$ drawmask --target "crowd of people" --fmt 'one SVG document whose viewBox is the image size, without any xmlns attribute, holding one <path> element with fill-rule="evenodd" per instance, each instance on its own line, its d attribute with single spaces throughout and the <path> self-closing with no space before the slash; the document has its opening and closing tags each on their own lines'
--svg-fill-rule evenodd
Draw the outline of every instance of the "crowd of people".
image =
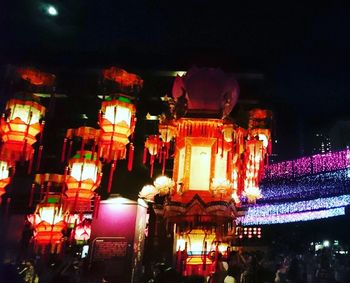
<svg viewBox="0 0 350 283">
<path fill-rule="evenodd" d="M 312 254 L 269 254 L 258 251 L 256 252 L 231 252 L 228 258 L 220 257 L 217 263 L 216 272 L 207 277 L 195 276 L 191 276 L 184 278 L 174 275 L 175 271 L 170 268 L 162 268 L 155 277 L 146 282 L 150 283 L 175 282 L 226 283 L 350 283 L 350 257 L 345 255 L 335 257 L 326 251 L 318 255 Z"/>
<path fill-rule="evenodd" d="M 207 277 L 197 276 L 191 276 L 183 277 L 173 268 L 164 264 L 156 264 L 151 275 L 143 277 L 140 283 L 188 283 L 192 282 L 209 283 L 350 283 L 350 257 L 347 255 L 332 255 L 328 250 L 317 255 L 309 253 L 303 254 L 297 254 L 265 253 L 260 251 L 250 252 L 235 251 L 230 253 L 228 257 L 219 256 L 217 261 L 216 272 Z M 84 267 L 81 261 L 75 257 L 51 260 L 25 260 L 16 265 L 10 263 L 2 268 L 1 280 L 7 283 L 25 283 L 47 283 L 51 282 L 78 283 L 110 283 L 119 282 L 117 278 L 98 278 L 93 276 L 88 272 L 84 272 Z"/>
</svg>

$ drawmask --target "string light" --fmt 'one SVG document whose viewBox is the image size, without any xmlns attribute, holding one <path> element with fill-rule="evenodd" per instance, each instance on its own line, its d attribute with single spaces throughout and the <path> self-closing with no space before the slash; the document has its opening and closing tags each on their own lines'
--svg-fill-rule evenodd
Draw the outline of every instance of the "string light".
<svg viewBox="0 0 350 283">
<path fill-rule="evenodd" d="M 320 198 L 312 200 L 295 202 L 284 203 L 278 204 L 271 204 L 257 205 L 249 207 L 248 211 L 246 216 L 251 217 L 262 217 L 279 214 L 284 214 L 297 213 L 301 212 L 318 210 L 323 209 L 330 209 L 332 208 L 346 206 L 350 204 L 350 195 L 343 195 L 339 196 L 326 198 Z"/>
<path fill-rule="evenodd" d="M 322 197 L 350 193 L 350 184 L 349 169 L 344 169 L 333 172 L 320 173 L 312 176 L 305 176 L 290 180 L 291 179 L 275 180 L 266 180 L 260 185 L 264 198 L 259 201 L 261 202 L 268 202 L 280 200 L 284 200 L 294 198 L 302 199 L 309 198 Z"/>
<path fill-rule="evenodd" d="M 335 152 L 323 154 L 319 154 L 307 157 L 303 157 L 295 160 L 291 160 L 277 163 L 271 165 L 266 168 L 265 173 L 265 179 L 270 180 L 295 177 L 312 174 L 315 174 L 323 172 L 339 170 L 344 169 L 350 167 L 350 150 L 346 148 L 346 150 Z"/>
<path fill-rule="evenodd" d="M 262 216 L 258 217 L 252 216 L 246 216 L 242 217 L 241 221 L 242 225 L 256 225 L 277 224 L 295 222 L 303 221 L 307 221 L 332 217 L 338 216 L 345 215 L 345 207 L 340 207 L 336 208 L 316 211 L 311 211 L 296 213 L 286 214 L 274 215 Z"/>
</svg>

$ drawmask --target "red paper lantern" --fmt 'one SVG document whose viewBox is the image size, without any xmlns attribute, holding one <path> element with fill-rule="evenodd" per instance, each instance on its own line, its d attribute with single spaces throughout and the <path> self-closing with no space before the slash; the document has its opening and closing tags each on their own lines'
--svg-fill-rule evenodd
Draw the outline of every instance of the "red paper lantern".
<svg viewBox="0 0 350 283">
<path fill-rule="evenodd" d="M 100 136 L 99 147 L 100 155 L 105 161 L 109 162 L 113 160 L 124 159 L 126 158 L 126 147 L 129 142 L 129 136 L 133 134 L 135 128 L 136 120 L 135 114 L 136 112 L 136 108 L 129 98 L 120 96 L 118 99 L 114 99 L 110 101 L 106 101 L 102 102 L 101 113 L 99 123 L 102 131 Z M 133 146 L 131 145 L 129 150 L 133 152 Z"/>
<path fill-rule="evenodd" d="M 38 86 L 44 86 L 42 85 L 48 86 L 52 86 L 54 83 L 55 79 L 55 75 L 47 73 L 42 72 L 32 68 L 22 68 L 18 70 L 18 74 L 19 74 L 21 78 L 29 82 L 30 84 Z"/>
<path fill-rule="evenodd" d="M 94 196 L 94 192 L 100 184 L 102 175 L 101 172 L 101 163 L 97 158 L 96 154 L 89 151 L 78 151 L 76 155 L 69 160 L 69 173 L 66 180 L 67 191 L 65 193 L 67 197 L 66 201 L 67 207 L 70 211 L 85 211 L 91 209 L 91 200 Z"/>
<path fill-rule="evenodd" d="M 50 246 L 51 248 L 51 253 L 60 252 L 63 235 L 62 232 L 66 226 L 65 215 L 62 209 L 62 195 L 47 195 L 45 199 L 40 203 L 37 206 L 34 214 L 28 216 L 28 220 L 32 223 L 34 230 L 34 239 L 37 252 L 41 247 L 43 252 L 45 247 Z"/>
<path fill-rule="evenodd" d="M 8 160 L 14 161 L 23 160 L 31 160 L 34 152 L 32 146 L 36 141 L 36 136 L 43 131 L 43 124 L 41 120 L 45 113 L 45 107 L 36 102 L 32 101 L 16 99 L 11 99 L 6 106 L 6 111 L 2 118 L 0 123 L 1 133 L 3 143 L 1 147 L 1 156 L 5 157 Z"/>
</svg>

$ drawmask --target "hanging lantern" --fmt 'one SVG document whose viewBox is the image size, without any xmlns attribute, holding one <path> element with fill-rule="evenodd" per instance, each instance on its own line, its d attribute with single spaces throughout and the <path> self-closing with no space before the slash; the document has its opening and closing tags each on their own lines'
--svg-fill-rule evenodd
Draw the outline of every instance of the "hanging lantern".
<svg viewBox="0 0 350 283">
<path fill-rule="evenodd" d="M 123 96 L 119 96 L 118 99 L 114 99 L 110 101 L 106 101 L 102 102 L 101 113 L 99 120 L 99 124 L 102 130 L 99 143 L 101 157 L 108 162 L 112 160 L 122 159 L 126 159 L 126 146 L 129 142 L 129 136 L 133 134 L 135 128 L 136 120 L 135 114 L 136 108 L 129 98 Z"/>
<path fill-rule="evenodd" d="M 143 84 L 143 80 L 138 76 L 136 74 L 130 73 L 123 69 L 112 66 L 111 68 L 103 70 L 103 76 L 105 80 L 109 80 L 114 82 L 118 84 L 121 88 L 142 88 Z"/>
<path fill-rule="evenodd" d="M 145 142 L 144 149 L 143 160 L 143 164 L 145 164 L 147 159 L 147 150 L 150 156 L 150 163 L 151 169 L 150 174 L 151 178 L 153 176 L 154 164 L 155 158 L 158 154 L 161 148 L 160 140 L 159 139 L 158 135 L 150 135 L 152 136 L 148 136 Z"/>
<path fill-rule="evenodd" d="M 234 134 L 234 125 L 231 123 L 224 123 L 223 126 L 222 130 L 224 139 L 227 142 L 232 142 Z"/>
<path fill-rule="evenodd" d="M 51 86 L 54 84 L 55 80 L 55 75 L 47 73 L 42 72 L 33 68 L 22 68 L 18 70 L 18 73 L 22 79 L 27 81 L 31 84 L 37 86 Z"/>
<path fill-rule="evenodd" d="M 101 164 L 97 158 L 97 155 L 92 153 L 91 151 L 78 151 L 76 155 L 69 160 L 69 173 L 67 177 L 66 182 L 67 189 L 65 193 L 67 197 L 66 202 L 70 211 L 83 211 L 91 209 L 91 200 L 94 195 L 94 191 L 100 184 L 102 175 L 101 172 Z"/>
<path fill-rule="evenodd" d="M 36 141 L 36 136 L 43 131 L 43 125 L 41 120 L 45 113 L 45 107 L 36 102 L 32 101 L 16 99 L 11 99 L 6 106 L 6 112 L 3 116 L 0 123 L 2 139 L 3 143 L 1 147 L 1 154 L 9 160 L 15 161 L 32 159 L 33 155 L 33 150 L 32 146 Z"/>
<path fill-rule="evenodd" d="M 83 126 L 75 129 L 68 129 L 64 141 L 61 156 L 61 162 L 64 162 L 67 156 L 69 160 L 71 154 L 73 143 L 74 138 L 79 138 L 80 140 L 80 150 L 83 151 L 87 148 L 93 152 L 95 152 L 95 151 L 97 147 L 100 135 L 100 131 L 101 130 L 90 127 Z M 68 152 L 66 154 L 68 140 L 69 142 Z"/>
<path fill-rule="evenodd" d="M 162 140 L 164 143 L 168 143 L 175 137 L 177 133 L 177 129 L 176 124 L 171 122 L 172 121 L 165 121 L 159 124 L 159 130 L 160 136 Z"/>
<path fill-rule="evenodd" d="M 86 219 L 85 219 L 78 224 L 77 224 L 73 232 L 74 234 L 74 238 L 78 244 L 81 243 L 83 243 L 90 239 L 91 233 L 91 222 Z"/>
<path fill-rule="evenodd" d="M 2 200 L 2 195 L 6 193 L 5 188 L 10 182 L 11 178 L 9 176 L 9 166 L 8 162 L 0 160 L 0 205 Z"/>
<path fill-rule="evenodd" d="M 38 252 L 38 248 L 42 247 L 43 248 L 47 246 L 51 246 L 51 253 L 60 252 L 61 248 L 62 240 L 63 236 L 62 231 L 66 228 L 65 216 L 62 209 L 62 202 L 61 195 L 47 195 L 43 202 L 39 203 L 36 208 L 34 214 L 28 216 L 28 220 L 32 223 L 34 230 L 34 237 L 36 249 Z M 44 252 L 44 249 L 41 250 Z"/>
</svg>

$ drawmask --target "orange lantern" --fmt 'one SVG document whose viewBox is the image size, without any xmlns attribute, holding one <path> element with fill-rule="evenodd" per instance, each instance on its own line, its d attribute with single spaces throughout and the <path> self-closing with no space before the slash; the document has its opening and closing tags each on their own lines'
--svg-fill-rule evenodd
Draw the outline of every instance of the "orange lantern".
<svg viewBox="0 0 350 283">
<path fill-rule="evenodd" d="M 85 147 L 90 146 L 91 151 L 94 152 L 97 146 L 99 139 L 101 130 L 90 127 L 83 126 L 75 129 L 68 129 L 64 141 L 61 156 L 61 162 L 64 162 L 67 155 L 69 159 L 70 158 L 73 142 L 74 137 L 76 137 L 80 138 L 81 142 L 80 147 L 81 152 L 85 150 Z M 68 153 L 66 153 L 67 145 L 68 140 L 69 140 L 69 144 Z"/>
<path fill-rule="evenodd" d="M 102 102 L 101 113 L 99 120 L 99 124 L 102 130 L 99 143 L 100 156 L 109 163 L 111 160 L 126 159 L 126 147 L 129 142 L 129 136 L 133 134 L 135 128 L 136 120 L 135 114 L 136 112 L 136 108 L 129 98 L 120 95 L 117 99 Z M 134 145 L 130 144 L 129 159 L 128 169 L 132 169 L 130 167 L 132 160 L 133 146 Z"/>
<path fill-rule="evenodd" d="M 68 206 L 67 208 L 72 211 L 85 211 L 91 209 L 91 200 L 94 195 L 94 191 L 100 184 L 102 175 L 101 172 L 101 164 L 97 158 L 97 155 L 89 151 L 78 151 L 74 157 L 70 159 L 69 164 L 70 169 L 66 181 L 67 190 L 65 193 L 67 197 L 66 202 Z"/>
<path fill-rule="evenodd" d="M 74 232 L 74 238 L 77 242 L 77 243 L 81 242 L 85 242 L 90 239 L 91 233 L 91 222 L 86 219 L 85 219 L 78 224 L 77 224 L 73 232 Z"/>
<path fill-rule="evenodd" d="M 37 86 L 52 86 L 54 83 L 55 79 L 55 75 L 39 71 L 33 68 L 23 68 L 18 70 L 18 74 L 22 77 L 21 78 L 27 81 L 31 84 Z"/>
<path fill-rule="evenodd" d="M 152 136 L 148 136 L 145 142 L 144 149 L 143 160 L 143 164 L 145 164 L 147 159 L 147 150 L 150 155 L 150 160 L 151 170 L 150 174 L 151 178 L 153 176 L 154 162 L 155 158 L 158 154 L 161 148 L 160 140 L 158 136 L 159 135 L 150 135 Z"/>
<path fill-rule="evenodd" d="M 32 160 L 33 154 L 33 150 L 32 146 L 36 141 L 36 136 L 43 131 L 43 124 L 41 120 L 45 113 L 45 107 L 36 102 L 32 101 L 16 99 L 11 99 L 6 106 L 6 112 L 3 116 L 0 123 L 1 133 L 3 143 L 1 147 L 1 155 L 12 161 L 25 160 Z"/>
<path fill-rule="evenodd" d="M 103 73 L 104 79 L 116 82 L 117 83 L 122 87 L 135 87 L 142 88 L 143 84 L 143 80 L 138 76 L 136 74 L 130 73 L 123 69 L 115 67 L 111 67 L 111 68 L 103 70 Z"/>
<path fill-rule="evenodd" d="M 61 245 L 63 236 L 62 231 L 66 227 L 65 216 L 62 209 L 62 199 L 61 195 L 54 195 L 47 195 L 43 202 L 38 204 L 35 211 L 33 215 L 28 215 L 28 219 L 32 224 L 34 228 L 34 238 L 36 246 L 36 252 L 41 247 L 51 246 L 51 253 L 59 253 L 61 249 Z"/>
</svg>

